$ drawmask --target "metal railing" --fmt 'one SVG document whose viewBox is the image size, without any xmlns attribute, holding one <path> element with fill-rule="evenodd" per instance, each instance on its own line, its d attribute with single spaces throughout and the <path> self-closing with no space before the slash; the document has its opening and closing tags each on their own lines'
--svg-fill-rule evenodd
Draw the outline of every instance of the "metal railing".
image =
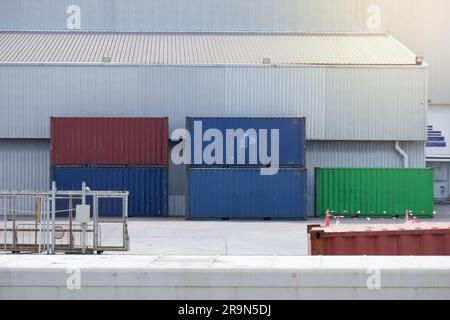
<svg viewBox="0 0 450 320">
<path fill-rule="evenodd" d="M 101 253 L 105 251 L 129 251 L 129 239 L 127 223 L 128 217 L 128 191 L 91 191 L 84 182 L 80 191 L 62 191 L 56 189 L 56 185 L 53 181 L 51 190 L 47 192 L 27 191 L 0 191 L 0 213 L 3 217 L 3 223 L 0 222 L 0 251 L 19 253 L 23 252 L 32 253 L 41 253 L 54 254 L 58 252 L 71 253 Z M 122 204 L 121 211 L 117 216 L 100 219 L 99 204 L 100 199 L 120 199 Z M 77 218 L 77 207 L 75 203 L 86 204 L 88 197 L 92 203 L 89 207 L 91 214 L 89 220 L 80 223 Z M 107 243 L 113 239 L 114 244 Z M 29 209 L 32 202 L 33 210 Z M 57 208 L 57 202 L 61 208 Z"/>
</svg>

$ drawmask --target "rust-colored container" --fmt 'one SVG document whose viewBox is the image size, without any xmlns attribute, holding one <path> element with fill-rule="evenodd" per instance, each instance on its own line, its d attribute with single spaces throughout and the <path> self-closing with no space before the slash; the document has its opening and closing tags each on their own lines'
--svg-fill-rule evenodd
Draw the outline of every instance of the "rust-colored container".
<svg viewBox="0 0 450 320">
<path fill-rule="evenodd" d="M 381 255 L 390 256 L 394 255 L 401 256 L 415 255 L 418 256 L 446 256 L 450 255 L 450 223 L 419 223 L 415 224 L 367 225 L 350 225 L 334 226 L 326 228 L 318 226 L 308 226 L 310 255 L 344 255 L 348 256 L 361 255 L 368 255 L 377 256 Z"/>
<path fill-rule="evenodd" d="M 51 118 L 51 166 L 78 166 L 82 165 L 115 166 L 129 165 L 148 166 L 168 166 L 168 118 Z"/>
</svg>

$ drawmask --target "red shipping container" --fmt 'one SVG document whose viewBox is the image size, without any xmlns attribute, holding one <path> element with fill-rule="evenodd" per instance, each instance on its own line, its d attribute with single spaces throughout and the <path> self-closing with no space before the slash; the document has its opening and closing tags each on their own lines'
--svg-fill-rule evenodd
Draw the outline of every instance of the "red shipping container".
<svg viewBox="0 0 450 320">
<path fill-rule="evenodd" d="M 113 165 L 168 166 L 168 118 L 51 118 L 51 166 L 104 165 Z"/>
<path fill-rule="evenodd" d="M 380 256 L 446 256 L 450 255 L 450 223 L 420 223 L 416 224 L 366 225 L 347 225 L 326 227 L 308 226 L 310 255 L 353 256 L 357 255 Z"/>
</svg>

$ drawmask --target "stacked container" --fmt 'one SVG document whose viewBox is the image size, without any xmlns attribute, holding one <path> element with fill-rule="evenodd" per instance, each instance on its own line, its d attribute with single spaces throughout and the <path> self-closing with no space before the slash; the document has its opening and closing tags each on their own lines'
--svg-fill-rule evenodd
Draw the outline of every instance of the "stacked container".
<svg viewBox="0 0 450 320">
<path fill-rule="evenodd" d="M 79 190 L 84 180 L 91 190 L 100 190 L 129 191 L 128 210 L 130 215 L 141 216 L 162 216 L 167 215 L 167 181 L 168 159 L 168 118 L 51 118 L 51 180 L 56 182 L 58 190 Z M 109 215 L 122 214 L 122 205 L 119 200 L 103 199 L 99 202 L 99 213 L 103 215 Z"/>
<path fill-rule="evenodd" d="M 316 177 L 316 212 L 323 218 L 328 210 L 333 215 L 338 215 L 346 217 L 367 217 L 371 218 L 386 217 L 404 217 L 407 211 L 411 211 L 411 216 L 422 217 L 433 217 L 433 169 L 420 169 L 360 168 L 317 168 L 315 173 Z"/>
<path fill-rule="evenodd" d="M 186 166 L 186 219 L 306 219 L 306 191 L 307 180 L 305 164 L 305 118 L 186 118 L 186 128 L 190 135 L 190 144 L 191 164 Z M 265 154 L 272 157 L 276 152 L 279 156 L 276 173 L 266 171 L 270 166 L 264 158 Z M 278 133 L 278 141 L 272 140 L 272 133 L 275 129 Z M 231 136 L 226 133 L 232 130 L 235 134 L 239 130 L 241 134 Z M 267 149 L 260 144 L 267 140 Z M 214 160 L 208 159 L 204 155 L 212 155 Z M 278 142 L 278 151 L 274 146 Z M 251 150 L 256 150 L 251 157 Z M 218 142 L 221 138 L 221 149 Z M 232 149 L 229 143 L 232 139 Z"/>
</svg>

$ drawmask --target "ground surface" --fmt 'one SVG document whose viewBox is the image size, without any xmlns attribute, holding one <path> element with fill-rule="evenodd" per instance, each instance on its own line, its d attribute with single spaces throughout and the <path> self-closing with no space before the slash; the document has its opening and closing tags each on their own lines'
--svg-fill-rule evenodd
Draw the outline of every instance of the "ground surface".
<svg viewBox="0 0 450 320">
<path fill-rule="evenodd" d="M 323 219 L 311 219 L 299 222 L 285 222 L 263 221 L 250 222 L 238 221 L 186 221 L 182 219 L 138 219 L 130 218 L 129 225 L 129 231 L 131 243 L 131 250 L 125 254 L 170 255 L 278 255 L 282 256 L 293 255 L 308 255 L 308 244 L 306 227 L 310 224 L 323 224 Z M 450 205 L 440 205 L 435 208 L 437 212 L 437 216 L 429 221 L 450 221 Z M 368 221 L 364 219 L 357 220 L 345 219 L 340 223 L 368 223 L 372 224 L 383 223 L 403 223 L 403 219 L 382 221 L 378 220 Z"/>
<path fill-rule="evenodd" d="M 311 224 L 324 224 L 324 219 L 308 219 L 308 221 L 212 221 L 187 221 L 182 218 L 129 218 L 128 229 L 130 240 L 130 251 L 118 253 L 129 255 L 214 255 L 265 256 L 308 256 L 308 249 L 307 226 Z M 102 226 L 102 245 L 122 245 L 122 229 L 121 224 Z M 434 218 L 423 220 L 430 222 L 450 222 L 450 205 L 436 205 L 435 209 L 437 214 Z M 353 223 L 368 224 L 405 223 L 403 218 L 394 220 L 390 219 L 382 220 L 378 219 L 369 221 L 365 219 L 342 219 L 341 224 Z M 34 228 L 34 221 L 27 221 L 31 218 L 25 218 L 16 223 L 20 225 L 29 224 Z M 31 243 L 34 243 L 34 233 L 25 233 L 32 236 Z M 117 252 L 106 252 L 103 254 L 117 254 Z M 12 222 L 8 221 L 8 226 L 12 228 Z M 0 244 L 4 236 L 0 235 Z M 88 237 L 88 243 L 93 242 Z M 0 220 L 0 229 L 3 225 Z M 76 240 L 79 245 L 81 240 Z M 332 224 L 337 223 L 333 219 Z M 11 238 L 8 242 L 12 242 Z"/>
</svg>

